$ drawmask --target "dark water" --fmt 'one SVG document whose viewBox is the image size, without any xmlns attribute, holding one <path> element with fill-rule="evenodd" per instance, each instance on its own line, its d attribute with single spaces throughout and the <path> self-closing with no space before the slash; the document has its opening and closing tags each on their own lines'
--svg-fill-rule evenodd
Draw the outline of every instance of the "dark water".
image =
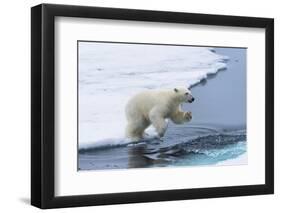
<svg viewBox="0 0 281 213">
<path fill-rule="evenodd" d="M 246 140 L 246 49 L 234 48 L 216 48 L 215 50 L 218 54 L 227 55 L 230 59 L 227 63 L 227 69 L 219 71 L 217 74 L 208 76 L 208 79 L 195 86 L 191 89 L 196 101 L 191 104 L 184 105 L 183 110 L 192 111 L 193 117 L 192 121 L 183 125 L 177 125 L 170 122 L 168 129 L 162 141 L 156 139 L 152 139 L 135 144 L 123 145 L 112 147 L 103 147 L 79 150 L 78 169 L 83 170 L 112 169 L 137 168 L 183 166 L 208 165 L 214 164 L 225 160 L 235 158 L 247 151 Z"/>
</svg>

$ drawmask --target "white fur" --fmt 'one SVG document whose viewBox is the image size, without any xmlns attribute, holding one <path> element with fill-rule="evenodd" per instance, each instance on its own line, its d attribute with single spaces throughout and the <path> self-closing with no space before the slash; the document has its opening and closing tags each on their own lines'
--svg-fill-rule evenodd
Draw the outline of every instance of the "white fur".
<svg viewBox="0 0 281 213">
<path fill-rule="evenodd" d="M 190 91 L 185 88 L 177 88 L 173 89 L 151 90 L 140 93 L 131 98 L 128 102 L 126 106 L 126 115 L 127 119 L 126 136 L 132 140 L 137 141 L 143 138 L 144 131 L 151 123 L 157 131 L 159 137 L 163 137 L 165 133 L 167 126 L 165 119 L 171 119 L 174 123 L 179 124 L 186 122 L 191 120 L 191 112 L 182 112 L 180 105 L 184 102 L 190 102 L 193 98 Z"/>
</svg>

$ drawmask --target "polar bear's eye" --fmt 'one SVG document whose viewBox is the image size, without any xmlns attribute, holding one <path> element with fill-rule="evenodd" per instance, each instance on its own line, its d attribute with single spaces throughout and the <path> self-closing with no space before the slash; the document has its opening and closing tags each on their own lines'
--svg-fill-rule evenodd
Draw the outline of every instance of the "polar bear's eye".
<svg viewBox="0 0 281 213">
<path fill-rule="evenodd" d="M 188 92 L 184 94 L 186 95 L 190 94 L 188 93 Z"/>
</svg>

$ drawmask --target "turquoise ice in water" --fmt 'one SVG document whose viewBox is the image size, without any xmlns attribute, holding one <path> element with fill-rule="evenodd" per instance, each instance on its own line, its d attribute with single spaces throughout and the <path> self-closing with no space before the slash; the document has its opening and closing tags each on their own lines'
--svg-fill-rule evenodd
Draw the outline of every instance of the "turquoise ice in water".
<svg viewBox="0 0 281 213">
<path fill-rule="evenodd" d="M 79 110 L 85 110 L 78 115 L 83 114 L 82 118 L 89 118 L 79 120 L 79 129 L 85 127 L 79 134 L 84 133 L 87 128 L 92 130 L 90 134 L 79 135 L 78 170 L 120 169 L 129 168 L 139 168 L 185 166 L 212 165 L 218 164 L 223 165 L 226 160 L 238 158 L 244 156 L 242 160 L 232 162 L 233 165 L 248 164 L 245 156 L 247 152 L 246 123 L 246 48 L 200 48 L 196 52 L 193 47 L 192 53 L 201 57 L 205 54 L 207 58 L 204 64 L 204 58 L 199 60 L 193 55 L 193 59 L 189 61 L 192 66 L 188 68 L 186 63 L 181 63 L 183 50 L 179 52 L 179 58 L 176 54 L 168 57 L 162 55 L 161 69 L 168 73 L 160 72 L 160 78 L 169 77 L 168 68 L 178 69 L 180 80 L 175 77 L 166 78 L 164 84 L 169 85 L 169 80 L 178 83 L 186 76 L 192 75 L 194 79 L 187 77 L 186 85 L 191 86 L 192 93 L 197 98 L 194 103 L 184 105 L 182 109 L 193 112 L 193 121 L 179 126 L 169 122 L 169 127 L 162 141 L 151 138 L 130 145 L 126 139 L 115 133 L 120 132 L 112 130 L 108 126 L 108 135 L 112 134 L 118 136 L 110 138 L 99 136 L 95 141 L 95 128 L 99 120 L 98 116 L 92 116 L 98 112 L 99 108 L 88 109 L 94 102 L 89 104 L 83 98 L 90 99 L 95 88 L 97 94 L 93 94 L 93 98 L 100 98 L 105 95 L 112 98 L 112 107 L 114 107 L 115 95 L 110 89 L 116 89 L 120 88 L 119 92 L 126 92 L 126 82 L 114 83 L 102 94 L 102 82 L 92 82 L 94 77 L 89 74 L 94 67 L 89 66 L 90 56 L 86 54 L 87 63 L 80 62 L 79 75 L 82 75 L 79 84 L 80 93 Z M 155 78 L 148 82 L 142 83 L 144 77 L 152 77 L 149 72 L 139 78 L 140 73 L 136 71 L 130 74 L 133 82 L 138 85 L 135 90 L 154 85 Z M 117 81 L 123 73 L 127 78 L 129 67 L 141 62 L 135 59 L 130 66 L 120 69 L 113 78 Z M 155 72 L 150 71 L 155 74 L 159 66 L 157 57 L 141 67 L 146 68 L 151 64 Z M 99 66 L 100 72 L 106 72 L 119 62 L 116 61 L 106 68 L 101 65 L 106 63 L 106 59 Z M 108 47 L 103 51 L 110 54 L 110 48 Z M 83 143 L 84 139 L 88 139 L 88 143 Z M 124 54 L 124 57 L 128 59 L 128 54 Z M 115 74 L 108 71 L 107 75 Z M 180 70 L 188 69 L 185 73 Z M 199 72 L 205 69 L 205 73 Z M 106 86 L 111 82 L 105 82 Z M 134 87 L 129 83 L 128 87 Z M 190 48 L 184 46 L 180 48 Z M 124 62 L 124 58 L 119 61 Z M 122 47 L 123 51 L 127 49 Z M 210 56 L 207 54 L 216 54 Z"/>
</svg>

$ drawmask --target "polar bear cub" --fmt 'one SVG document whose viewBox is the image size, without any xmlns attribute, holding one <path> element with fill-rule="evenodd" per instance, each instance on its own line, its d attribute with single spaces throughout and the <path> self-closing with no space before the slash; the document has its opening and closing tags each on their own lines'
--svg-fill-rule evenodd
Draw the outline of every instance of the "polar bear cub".
<svg viewBox="0 0 281 213">
<path fill-rule="evenodd" d="M 158 134 L 159 138 L 163 137 L 167 128 L 167 123 L 164 119 L 168 119 L 177 124 L 181 124 L 190 121 L 192 118 L 191 112 L 185 112 L 181 110 L 181 103 L 190 103 L 194 101 L 194 97 L 192 95 L 190 90 L 186 88 L 176 88 L 172 89 L 160 89 L 145 91 L 137 94 L 130 99 L 127 104 L 125 110 L 127 121 L 126 133 L 126 137 L 130 138 L 133 141 L 137 141 L 143 139 L 144 131 L 151 123 Z"/>
</svg>

